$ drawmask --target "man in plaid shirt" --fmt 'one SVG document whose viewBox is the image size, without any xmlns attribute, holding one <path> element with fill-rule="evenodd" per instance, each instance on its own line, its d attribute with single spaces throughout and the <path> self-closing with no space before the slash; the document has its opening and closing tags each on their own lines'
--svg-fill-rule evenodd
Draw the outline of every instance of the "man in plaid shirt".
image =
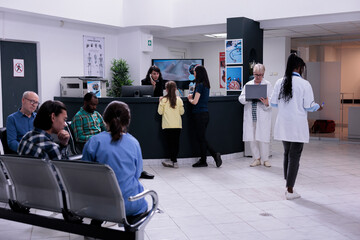
<svg viewBox="0 0 360 240">
<path fill-rule="evenodd" d="M 97 134 L 103 131 L 107 131 L 102 117 L 100 113 L 95 110 L 98 104 L 98 99 L 94 93 L 90 92 L 84 96 L 84 104 L 76 114 L 72 120 L 71 126 L 73 130 L 76 143 L 82 149 L 85 144 L 92 136 Z"/>
<path fill-rule="evenodd" d="M 65 124 L 67 117 L 67 113 L 65 105 L 62 102 L 49 100 L 42 104 L 34 120 L 34 129 L 23 136 L 20 142 L 17 150 L 20 155 L 26 155 L 40 158 L 53 160 L 68 159 L 66 149 L 70 136 L 68 132 L 64 130 Z M 53 138 L 52 138 L 51 134 L 56 134 L 59 140 L 59 144 L 55 143 Z"/>
</svg>

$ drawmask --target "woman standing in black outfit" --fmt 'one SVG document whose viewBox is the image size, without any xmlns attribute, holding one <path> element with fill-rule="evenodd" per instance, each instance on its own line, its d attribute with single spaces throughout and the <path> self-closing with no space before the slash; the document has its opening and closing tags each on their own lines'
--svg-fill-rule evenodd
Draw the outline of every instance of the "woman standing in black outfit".
<svg viewBox="0 0 360 240">
<path fill-rule="evenodd" d="M 208 149 L 215 162 L 217 167 L 221 167 L 222 161 L 220 153 L 215 151 L 208 143 L 206 139 L 206 130 L 209 120 L 208 104 L 210 84 L 207 73 L 206 69 L 202 66 L 196 66 L 194 70 L 195 81 L 196 83 L 194 93 L 188 95 L 188 99 L 191 104 L 194 105 L 192 111 L 194 117 L 195 131 L 196 138 L 200 146 L 201 159 L 191 166 L 196 167 L 207 167 L 208 165 L 206 161 L 206 154 Z"/>
<path fill-rule="evenodd" d="M 141 84 L 144 85 L 153 85 L 154 89 L 154 97 L 158 97 L 163 96 L 163 93 L 164 83 L 160 69 L 156 66 L 154 65 L 150 67 L 148 71 L 145 79 L 141 80 Z"/>
</svg>

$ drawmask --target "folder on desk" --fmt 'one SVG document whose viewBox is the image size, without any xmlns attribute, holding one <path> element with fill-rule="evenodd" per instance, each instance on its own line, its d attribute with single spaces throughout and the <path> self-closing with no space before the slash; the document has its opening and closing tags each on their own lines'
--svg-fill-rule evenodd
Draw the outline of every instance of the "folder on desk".
<svg viewBox="0 0 360 240">
<path fill-rule="evenodd" d="M 246 85 L 245 88 L 245 95 L 246 101 L 258 100 L 262 97 L 265 98 L 267 97 L 267 85 Z"/>
</svg>

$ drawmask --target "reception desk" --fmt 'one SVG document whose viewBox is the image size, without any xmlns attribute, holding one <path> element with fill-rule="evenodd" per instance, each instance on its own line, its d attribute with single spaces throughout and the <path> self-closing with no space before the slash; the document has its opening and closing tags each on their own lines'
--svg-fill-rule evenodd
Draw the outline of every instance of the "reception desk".
<svg viewBox="0 0 360 240">
<path fill-rule="evenodd" d="M 131 122 L 128 130 L 140 143 L 144 159 L 151 159 L 166 158 L 166 153 L 165 142 L 161 127 L 161 117 L 157 112 L 159 98 L 151 97 L 142 97 L 138 98 L 99 98 L 99 104 L 97 109 L 102 115 L 105 108 L 111 101 L 116 100 L 123 101 L 129 105 L 131 113 Z M 207 131 L 207 137 L 208 141 L 214 148 L 214 149 L 222 154 L 227 154 L 244 151 L 244 144 L 242 140 L 243 118 L 243 105 L 238 102 L 238 96 L 215 96 L 209 98 L 208 108 L 209 108 L 210 119 Z M 182 98 L 184 104 L 185 112 L 182 118 L 183 122 L 183 127 L 180 138 L 179 158 L 197 157 L 200 156 L 199 148 L 197 142 L 195 141 L 193 120 L 191 112 L 192 106 L 186 98 Z M 83 104 L 83 98 L 63 97 L 54 97 L 55 100 L 63 101 L 67 108 L 68 118 L 70 121 Z"/>
</svg>

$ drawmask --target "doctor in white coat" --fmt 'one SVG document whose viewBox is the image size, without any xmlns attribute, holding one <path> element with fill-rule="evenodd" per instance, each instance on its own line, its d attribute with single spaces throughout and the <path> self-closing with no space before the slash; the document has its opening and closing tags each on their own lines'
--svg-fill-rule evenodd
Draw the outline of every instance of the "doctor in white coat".
<svg viewBox="0 0 360 240">
<path fill-rule="evenodd" d="M 243 128 L 243 141 L 249 141 L 252 154 L 253 162 L 249 165 L 253 167 L 261 165 L 261 161 L 263 161 L 265 167 L 271 167 L 268 157 L 269 157 L 269 149 L 271 129 L 271 108 L 269 99 L 272 93 L 272 87 L 271 83 L 263 78 L 265 70 L 264 65 L 260 64 L 256 64 L 253 69 L 254 79 L 246 83 L 241 94 L 238 99 L 240 103 L 244 105 Z M 261 98 L 257 101 L 246 101 L 246 86 L 251 85 L 257 85 L 267 85 L 267 98 Z"/>
<path fill-rule="evenodd" d="M 271 99 L 271 105 L 278 108 L 278 113 L 274 128 L 274 139 L 283 141 L 284 150 L 284 177 L 286 180 L 287 191 L 285 193 L 286 199 L 289 200 L 300 198 L 300 195 L 293 189 L 296 179 L 299 167 L 299 163 L 304 143 L 309 143 L 309 130 L 307 116 L 307 112 L 310 112 L 322 110 L 322 107 L 314 101 L 314 97 L 312 88 L 309 82 L 300 76 L 304 72 L 305 64 L 303 60 L 295 54 L 291 54 L 288 58 L 285 76 L 276 82 Z"/>
</svg>

